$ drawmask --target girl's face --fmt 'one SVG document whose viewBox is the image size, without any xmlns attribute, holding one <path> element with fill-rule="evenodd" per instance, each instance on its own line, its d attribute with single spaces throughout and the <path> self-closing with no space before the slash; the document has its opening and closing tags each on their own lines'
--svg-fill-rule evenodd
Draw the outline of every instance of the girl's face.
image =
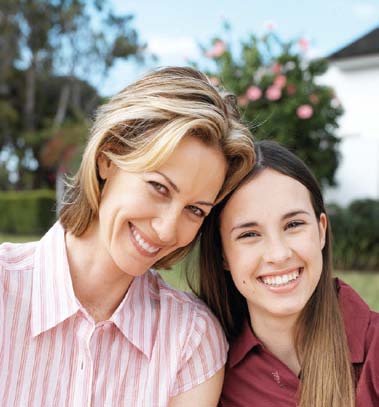
<svg viewBox="0 0 379 407">
<path fill-rule="evenodd" d="M 102 157 L 98 161 L 100 175 L 105 181 L 100 203 L 99 214 L 95 229 L 106 254 L 118 269 L 131 276 L 141 275 L 155 263 L 175 250 L 189 244 L 195 237 L 205 217 L 209 213 L 222 186 L 226 174 L 227 166 L 223 153 L 213 147 L 207 146 L 195 137 L 186 136 L 179 144 L 164 165 L 154 171 L 135 173 L 124 171 Z"/>
<path fill-rule="evenodd" d="M 322 270 L 322 251 L 325 241 L 327 222 L 326 215 L 322 214 L 318 222 L 313 209 L 309 192 L 300 182 L 271 169 L 266 169 L 236 191 L 226 205 L 221 215 L 221 234 L 226 268 L 230 271 L 233 280 L 238 290 L 246 298 L 252 324 L 256 321 L 267 321 L 267 318 L 280 318 L 297 316 L 310 298 L 319 281 Z"/>
</svg>

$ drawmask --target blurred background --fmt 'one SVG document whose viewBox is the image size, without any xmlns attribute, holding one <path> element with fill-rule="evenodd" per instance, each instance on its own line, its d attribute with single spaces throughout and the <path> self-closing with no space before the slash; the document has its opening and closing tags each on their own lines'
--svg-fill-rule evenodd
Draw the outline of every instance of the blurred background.
<svg viewBox="0 0 379 407">
<path fill-rule="evenodd" d="M 334 233 L 335 267 L 338 275 L 353 285 L 375 309 L 379 309 L 379 0 L 263 1 L 193 1 L 189 2 L 130 0 L 0 0 L 0 241 L 18 242 L 39 239 L 54 222 L 64 190 L 64 178 L 76 172 L 96 108 L 108 98 L 153 68 L 169 65 L 190 65 L 206 72 L 214 84 L 234 92 L 242 113 L 256 139 L 271 138 L 284 144 L 305 160 L 316 174 L 325 194 Z M 162 274 L 173 284 L 186 289 L 179 268 Z"/>
</svg>

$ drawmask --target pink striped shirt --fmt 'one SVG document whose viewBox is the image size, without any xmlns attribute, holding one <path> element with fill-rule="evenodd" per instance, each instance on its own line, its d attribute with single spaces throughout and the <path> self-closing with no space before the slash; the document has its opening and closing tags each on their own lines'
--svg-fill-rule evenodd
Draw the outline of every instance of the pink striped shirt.
<svg viewBox="0 0 379 407">
<path fill-rule="evenodd" d="M 227 345 L 219 324 L 203 304 L 189 294 L 177 291 L 166 285 L 156 272 L 150 270 L 142 276 L 134 279 L 124 299 L 110 319 L 96 324 L 76 298 L 73 289 L 67 259 L 63 230 L 58 222 L 39 242 L 22 244 L 4 244 L 0 246 L 0 406 L 139 406 L 166 406 L 170 398 L 188 390 L 210 378 L 225 364 Z"/>
</svg>

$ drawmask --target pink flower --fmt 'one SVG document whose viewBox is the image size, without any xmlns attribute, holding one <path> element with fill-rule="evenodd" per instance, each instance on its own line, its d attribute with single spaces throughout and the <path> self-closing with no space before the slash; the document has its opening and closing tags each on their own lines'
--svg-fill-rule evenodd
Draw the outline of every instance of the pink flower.
<svg viewBox="0 0 379 407">
<path fill-rule="evenodd" d="M 271 68 L 273 72 L 277 75 L 279 75 L 281 72 L 282 67 L 281 64 L 277 63 L 275 63 Z"/>
<path fill-rule="evenodd" d="M 219 78 L 215 77 L 210 77 L 210 81 L 213 86 L 217 86 L 221 83 L 220 82 Z"/>
<path fill-rule="evenodd" d="M 252 101 L 255 101 L 261 98 L 262 94 L 262 90 L 259 87 L 255 86 L 251 86 L 247 89 L 246 94 L 247 98 Z"/>
<path fill-rule="evenodd" d="M 306 52 L 309 48 L 309 41 L 305 38 L 304 37 L 299 39 L 298 44 L 300 48 L 303 52 Z"/>
<path fill-rule="evenodd" d="M 279 75 L 275 78 L 274 82 L 274 86 L 279 88 L 283 88 L 286 84 L 287 79 L 285 75 Z"/>
<path fill-rule="evenodd" d="M 223 41 L 219 40 L 217 41 L 216 41 L 214 45 L 213 50 L 215 57 L 218 57 L 222 55 L 225 51 L 225 43 Z"/>
<path fill-rule="evenodd" d="M 266 91 L 266 98 L 272 101 L 275 101 L 281 98 L 282 94 L 281 88 L 280 88 L 273 85 L 269 87 L 268 87 Z"/>
<path fill-rule="evenodd" d="M 239 97 L 238 98 L 238 102 L 239 106 L 244 107 L 248 104 L 248 98 L 244 95 Z"/>
<path fill-rule="evenodd" d="M 212 49 L 206 52 L 205 55 L 210 58 L 214 58 L 219 57 L 225 52 L 225 44 L 223 41 L 219 40 L 217 40 L 214 44 Z"/>
<path fill-rule="evenodd" d="M 308 119 L 312 117 L 313 115 L 313 107 L 307 104 L 303 104 L 298 107 L 296 111 L 297 116 L 301 119 Z"/>
<path fill-rule="evenodd" d="M 319 103 L 319 97 L 315 94 L 311 94 L 309 97 L 310 102 L 315 105 Z"/>
<path fill-rule="evenodd" d="M 290 83 L 289 83 L 286 88 L 287 94 L 291 96 L 292 95 L 296 93 L 296 89 L 297 90 L 295 85 Z"/>
</svg>

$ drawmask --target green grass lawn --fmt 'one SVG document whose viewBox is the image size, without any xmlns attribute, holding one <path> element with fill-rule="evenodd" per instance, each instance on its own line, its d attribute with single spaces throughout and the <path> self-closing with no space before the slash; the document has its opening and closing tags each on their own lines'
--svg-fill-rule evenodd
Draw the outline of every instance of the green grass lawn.
<svg viewBox="0 0 379 407">
<path fill-rule="evenodd" d="M 366 272 L 350 271 L 348 272 L 336 272 L 335 274 L 355 289 L 369 305 L 375 311 L 379 312 L 379 272 Z M 171 270 L 165 271 L 160 271 L 161 274 L 166 281 L 172 286 L 182 290 L 189 290 L 183 274 L 179 267 L 175 267 Z M 39 236 L 20 236 L 1 234 L 0 232 L 0 243 L 5 241 L 16 242 L 21 242 L 34 241 L 39 239 Z"/>
<path fill-rule="evenodd" d="M 22 236 L 24 235 L 12 235 L 0 233 L 0 243 L 7 242 L 21 243 L 26 242 L 30 242 L 35 241 L 40 239 L 40 236 L 34 235 Z"/>
</svg>

